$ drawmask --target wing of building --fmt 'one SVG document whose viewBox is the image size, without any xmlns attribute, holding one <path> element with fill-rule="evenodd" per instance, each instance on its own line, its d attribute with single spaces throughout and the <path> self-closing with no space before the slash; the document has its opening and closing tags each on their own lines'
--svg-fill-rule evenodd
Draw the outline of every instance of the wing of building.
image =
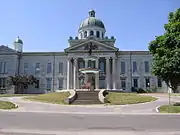
<svg viewBox="0 0 180 135">
<path fill-rule="evenodd" d="M 69 45 L 64 50 L 64 52 L 23 52 L 23 41 L 18 37 L 14 42 L 14 47 L 13 49 L 3 45 L 0 46 L 0 89 L 6 89 L 6 80 L 9 75 L 21 74 L 22 75 L 34 75 L 39 81 L 39 85 L 36 85 L 36 87 L 28 88 L 28 93 L 43 93 L 47 91 L 52 91 L 66 89 L 81 89 L 81 83 L 83 78 L 84 80 L 84 75 L 79 72 L 79 68 L 85 68 L 89 66 L 89 62 L 84 60 L 84 57 L 88 56 L 88 49 L 90 45 L 93 45 L 92 51 L 92 55 L 97 57 L 95 61 L 92 66 L 100 69 L 100 73 L 95 75 L 94 84 L 95 89 L 101 89 L 118 90 L 131 91 L 132 87 L 137 88 L 141 88 L 145 89 L 150 88 L 155 88 L 161 91 L 167 86 L 161 80 L 156 77 L 151 73 L 151 69 L 152 57 L 148 51 L 122 51 L 114 45 L 116 40 L 113 36 L 108 38 L 106 35 L 106 31 L 104 23 L 100 20 L 96 18 L 94 10 L 91 10 L 87 19 L 84 20 L 80 25 L 78 31 L 78 36 L 74 38 L 70 37 L 68 41 L 69 41 Z"/>
</svg>

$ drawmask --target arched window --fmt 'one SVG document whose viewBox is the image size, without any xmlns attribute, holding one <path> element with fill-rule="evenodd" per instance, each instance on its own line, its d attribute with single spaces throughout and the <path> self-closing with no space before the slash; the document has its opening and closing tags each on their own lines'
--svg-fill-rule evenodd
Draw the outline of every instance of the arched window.
<svg viewBox="0 0 180 135">
<path fill-rule="evenodd" d="M 104 33 L 102 33 L 102 38 L 104 38 Z"/>
<path fill-rule="evenodd" d="M 101 72 L 105 72 L 104 69 L 104 62 L 102 60 L 100 63 L 100 70 Z"/>
<path fill-rule="evenodd" d="M 84 34 L 84 38 L 88 37 L 87 36 L 87 31 L 85 31 Z"/>
<path fill-rule="evenodd" d="M 94 32 L 92 31 L 90 31 L 90 36 L 93 36 L 94 34 Z"/>
<path fill-rule="evenodd" d="M 96 37 L 99 38 L 100 36 L 100 32 L 98 31 L 96 31 Z"/>
</svg>

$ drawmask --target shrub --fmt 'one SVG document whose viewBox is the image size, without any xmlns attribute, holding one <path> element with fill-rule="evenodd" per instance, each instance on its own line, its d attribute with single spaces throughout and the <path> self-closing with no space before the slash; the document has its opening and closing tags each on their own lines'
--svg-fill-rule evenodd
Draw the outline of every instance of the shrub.
<svg viewBox="0 0 180 135">
<path fill-rule="evenodd" d="M 147 93 L 144 89 L 140 88 L 139 89 L 138 88 L 136 92 L 139 93 Z"/>
</svg>

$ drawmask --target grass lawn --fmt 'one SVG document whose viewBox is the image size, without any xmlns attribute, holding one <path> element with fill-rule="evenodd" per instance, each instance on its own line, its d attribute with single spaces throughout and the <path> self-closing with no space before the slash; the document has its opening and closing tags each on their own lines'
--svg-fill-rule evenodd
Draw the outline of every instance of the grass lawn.
<svg viewBox="0 0 180 135">
<path fill-rule="evenodd" d="M 49 103 L 62 104 L 64 104 L 64 100 L 71 94 L 68 92 L 52 92 L 54 93 L 50 93 L 38 95 L 29 97 L 26 97 L 24 98 L 32 101 L 37 101 Z"/>
<path fill-rule="evenodd" d="M 0 94 L 0 97 L 13 97 L 26 96 L 32 96 L 37 94 Z"/>
<path fill-rule="evenodd" d="M 15 104 L 12 103 L 7 101 L 0 101 L 0 109 L 12 109 L 16 108 Z"/>
<path fill-rule="evenodd" d="M 160 107 L 159 108 L 159 112 L 164 113 L 180 113 L 180 106 L 168 105 L 164 105 Z"/>
<path fill-rule="evenodd" d="M 153 101 L 157 100 L 157 98 L 149 96 L 139 95 L 135 93 L 123 93 L 113 92 L 109 92 L 109 93 L 106 98 L 108 99 L 109 102 L 110 100 L 110 104 L 115 105 L 120 105 L 131 104 L 135 104 L 147 102 Z"/>
<path fill-rule="evenodd" d="M 180 96 L 180 93 L 173 93 L 170 95 L 175 96 Z"/>
</svg>

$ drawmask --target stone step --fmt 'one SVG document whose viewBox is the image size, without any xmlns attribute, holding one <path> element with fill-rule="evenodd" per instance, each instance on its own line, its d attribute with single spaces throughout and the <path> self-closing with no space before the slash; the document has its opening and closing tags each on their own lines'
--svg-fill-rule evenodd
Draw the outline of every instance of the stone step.
<svg viewBox="0 0 180 135">
<path fill-rule="evenodd" d="M 77 92 L 77 96 L 76 100 L 71 104 L 101 104 L 101 103 L 98 98 L 98 93 L 100 92 L 96 91 L 75 91 Z"/>
<path fill-rule="evenodd" d="M 75 104 L 80 104 L 78 105 L 83 104 L 101 104 L 99 100 L 76 100 L 72 103 Z"/>
</svg>

